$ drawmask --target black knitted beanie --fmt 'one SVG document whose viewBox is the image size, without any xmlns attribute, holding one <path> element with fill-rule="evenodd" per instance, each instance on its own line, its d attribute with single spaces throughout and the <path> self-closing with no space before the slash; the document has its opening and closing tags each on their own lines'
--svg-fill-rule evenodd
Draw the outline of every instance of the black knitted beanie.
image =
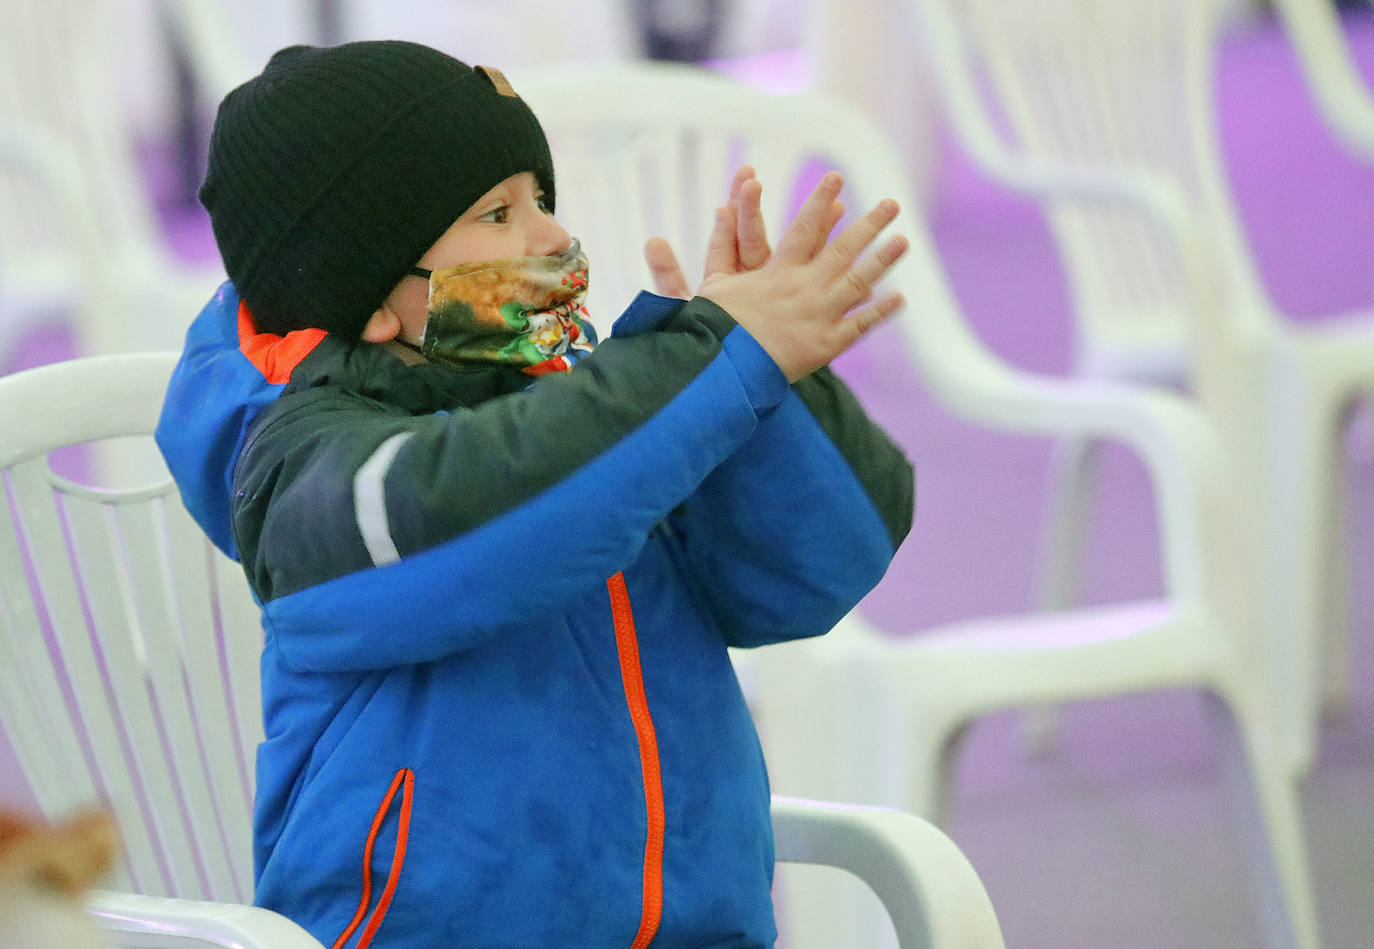
<svg viewBox="0 0 1374 949">
<path fill-rule="evenodd" d="M 200 192 L 227 272 L 261 330 L 280 334 L 315 326 L 354 340 L 394 286 L 461 214 L 494 185 L 518 172 L 533 172 L 552 208 L 555 178 L 547 142 L 536 117 L 497 72 L 471 67 L 430 47 L 399 41 L 366 41 L 325 48 L 294 46 L 275 53 L 261 74 L 229 93 L 220 105 L 211 138 L 208 171 Z"/>
</svg>

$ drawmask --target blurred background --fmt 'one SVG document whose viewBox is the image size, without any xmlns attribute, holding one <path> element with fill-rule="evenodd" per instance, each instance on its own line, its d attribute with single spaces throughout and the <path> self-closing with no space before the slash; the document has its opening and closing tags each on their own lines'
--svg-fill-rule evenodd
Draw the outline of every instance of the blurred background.
<svg viewBox="0 0 1374 949">
<path fill-rule="evenodd" d="M 84 233 L 59 265 L 24 264 L 25 254 L 53 229 L 58 204 L 32 192 L 0 221 L 0 371 L 8 372 L 89 352 L 178 347 L 186 323 L 222 277 L 207 219 L 195 199 L 215 104 L 226 89 L 257 72 L 278 47 L 366 38 L 409 38 L 511 74 L 539 65 L 649 58 L 696 63 L 779 94 L 817 87 L 849 99 L 877 118 L 897 141 L 929 225 L 958 301 L 988 345 L 1015 365 L 1057 375 L 1072 369 L 1073 305 L 1064 267 L 1041 207 L 997 185 L 976 166 L 955 135 L 897 0 L 698 0 L 240 0 L 186 4 L 148 0 L 6 2 L 0 27 L 8 57 L 0 106 L 0 154 L 22 169 L 29 145 L 6 138 L 16 118 L 66 112 L 75 148 L 104 169 L 102 194 L 79 199 L 111 202 L 104 233 Z M 999 714 L 973 725 L 958 761 L 950 832 L 984 878 L 1012 947 L 1253 947 L 1261 940 L 1218 774 L 1217 748 L 1196 694 L 1172 692 L 1075 704 L 1065 709 L 1053 753 L 1028 753 L 1019 714 Z M 1343 144 L 1319 109 L 1284 24 L 1266 4 L 1249 0 L 1189 0 L 1218 4 L 1225 23 L 1213 80 L 1225 172 L 1264 286 L 1285 317 L 1300 323 L 1374 305 L 1374 159 Z M 1044 502 L 1052 445 L 971 427 L 940 409 L 886 334 L 878 332 L 836 367 L 906 448 L 918 470 L 917 524 L 883 582 L 863 604 L 864 615 L 893 636 L 917 635 L 936 624 L 1032 607 L 1044 534 Z M 1315 758 L 1300 787 L 1325 945 L 1336 949 L 1374 945 L 1374 422 L 1352 427 L 1345 453 L 1350 494 L 1341 537 L 1349 550 L 1352 690 L 1347 707 L 1322 721 Z M 1081 593 L 1089 604 L 1155 596 L 1161 588 L 1153 497 L 1139 461 L 1109 446 L 1104 455 Z M 1340 6 L 1341 26 L 1361 81 L 1374 82 L 1374 11 L 1359 2 Z M 0 737 L 0 802 L 29 807 L 33 802 L 6 743 Z M 67 19 L 75 38 L 97 20 L 108 43 L 44 49 L 54 31 L 37 22 Z M 72 295 L 72 287 L 97 279 L 109 293 Z"/>
</svg>

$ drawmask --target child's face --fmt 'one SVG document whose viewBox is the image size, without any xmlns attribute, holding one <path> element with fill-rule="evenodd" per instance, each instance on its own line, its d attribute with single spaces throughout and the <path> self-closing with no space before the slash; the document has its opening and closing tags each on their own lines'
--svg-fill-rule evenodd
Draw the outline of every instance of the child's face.
<svg viewBox="0 0 1374 949">
<path fill-rule="evenodd" d="M 546 208 L 541 190 L 532 172 L 521 172 L 503 180 L 486 193 L 461 215 L 417 263 L 420 267 L 432 270 L 485 260 L 508 257 L 553 255 L 566 251 L 572 239 Z M 389 295 L 385 304 L 401 321 L 401 337 L 417 343 L 422 337 L 428 314 L 428 282 L 421 277 L 407 276 Z"/>
</svg>

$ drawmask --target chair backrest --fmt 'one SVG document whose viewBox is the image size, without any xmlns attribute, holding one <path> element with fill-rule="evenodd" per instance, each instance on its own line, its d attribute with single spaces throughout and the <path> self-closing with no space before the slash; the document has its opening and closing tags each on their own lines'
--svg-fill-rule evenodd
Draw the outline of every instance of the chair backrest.
<svg viewBox="0 0 1374 949">
<path fill-rule="evenodd" d="M 756 111 L 734 96 L 746 90 L 704 71 L 688 67 L 636 63 L 595 68 L 552 68 L 511 74 L 517 91 L 530 103 L 549 137 L 557 171 L 559 219 L 589 253 L 591 268 L 588 304 L 598 328 L 607 325 L 640 289 L 653 288 L 640 251 L 644 240 L 653 234 L 667 237 L 682 261 L 689 283 L 699 279 L 714 209 L 724 202 L 732 174 L 741 161 L 752 162 L 764 184 L 764 210 L 773 234 L 785 220 L 814 161 L 831 158 L 823 123 L 797 122 L 791 112 Z"/>
<path fill-rule="evenodd" d="M 128 13 L 114 0 L 9 0 L 0 6 L 0 56 L 6 64 L 6 81 L 0 85 L 0 317 L 6 338 L 13 338 L 18 320 L 66 318 L 73 322 L 78 352 L 97 353 L 169 347 L 178 343 L 187 318 L 223 278 L 221 268 L 184 265 L 173 255 L 163 233 L 142 164 L 129 104 L 126 35 L 119 18 Z M 192 58 L 206 87 L 219 93 L 235 72 L 228 37 L 221 37 L 218 56 L 207 62 L 207 42 L 187 43 L 198 54 Z M 207 0 L 176 0 L 163 5 L 182 35 L 199 38 L 212 31 Z M 154 301 L 174 298 L 171 310 Z M 184 283 L 193 284 L 185 296 L 178 294 Z"/>
<path fill-rule="evenodd" d="M 240 901 L 251 899 L 250 822 L 254 749 L 262 733 L 256 664 L 262 641 L 257 612 L 240 569 L 213 549 L 186 511 L 150 440 L 176 353 L 97 356 L 0 377 L 0 720 L 39 805 L 50 818 L 102 800 L 114 808 L 125 838 L 125 867 L 114 885 L 150 895 Z"/>
<path fill-rule="evenodd" d="M 54 319 L 73 318 L 81 323 L 94 318 L 94 296 L 73 291 L 80 280 L 78 263 L 100 253 L 101 241 L 90 216 L 83 211 L 84 188 L 81 167 L 71 150 L 51 138 L 44 130 L 6 118 L 0 112 L 0 371 L 8 364 L 12 349 L 23 342 L 28 332 Z"/>
<path fill-rule="evenodd" d="M 107 253 L 130 244 L 141 247 L 161 244 L 156 218 L 141 186 L 143 180 L 132 143 L 117 56 L 119 29 L 116 5 L 108 0 L 66 0 L 56 3 L 33 0 L 11 0 L 0 7 L 0 49 L 7 64 L 6 81 L 0 89 L 0 121 L 40 129 L 47 137 L 68 147 L 82 164 L 83 199 L 93 209 Z M 32 237 L 44 235 L 39 217 L 0 223 L 6 234 L 22 223 L 32 251 L 44 246 Z M 67 262 L 76 268 L 84 264 L 80 260 Z"/>
<path fill-rule="evenodd" d="M 1181 187 L 1218 264 L 1235 321 L 1268 321 L 1272 316 L 1226 182 L 1213 101 L 1216 49 L 1225 18 L 1220 4 L 1190 0 L 958 0 L 906 0 L 942 82 L 974 89 L 969 97 L 947 96 L 956 128 L 992 128 L 1018 160 L 1029 165 L 1085 170 L 1128 170 L 1157 176 Z M 1135 210 L 1108 202 L 1059 201 L 1046 208 L 1071 287 L 1087 372 L 1122 348 L 1183 347 L 1188 330 L 1177 251 L 1166 234 Z"/>
<path fill-rule="evenodd" d="M 339 4 L 338 41 L 385 37 L 415 41 L 434 46 L 466 62 L 489 64 L 508 71 L 520 64 L 612 61 L 640 55 L 640 11 L 621 0 L 588 0 L 574 4 L 552 4 L 542 0 L 454 3 L 447 0 L 394 0 L 388 3 Z"/>
<path fill-rule="evenodd" d="M 590 260 L 589 308 L 602 335 L 636 292 L 654 286 L 640 251 L 649 236 L 667 237 L 682 261 L 689 285 L 699 280 L 714 209 L 725 201 L 732 176 L 740 162 L 753 164 L 763 185 L 763 211 L 774 241 L 824 169 L 837 168 L 847 176 L 842 199 L 849 209 L 866 209 L 882 198 L 895 197 L 906 211 L 889 230 L 906 235 L 913 246 L 886 279 L 908 299 L 907 311 L 922 316 L 906 326 L 918 338 L 912 350 L 925 380 L 950 401 L 975 414 L 999 415 L 1005 408 L 1000 399 L 1008 370 L 972 333 L 955 303 L 905 175 L 888 139 L 855 107 L 823 94 L 772 95 L 698 68 L 639 62 L 593 67 L 552 68 L 510 74 L 514 87 L 531 105 L 549 137 L 558 177 L 557 215 L 570 233 L 580 238 Z"/>
<path fill-rule="evenodd" d="M 1044 381 L 1009 365 L 977 337 L 954 298 L 926 223 L 890 139 L 856 107 L 820 93 L 773 95 L 701 69 L 640 62 L 587 68 L 558 68 L 510 74 L 515 89 L 530 103 L 550 138 L 557 172 L 559 220 L 582 241 L 590 260 L 589 298 L 593 321 L 601 332 L 638 290 L 652 286 L 640 247 L 647 236 L 666 236 L 682 259 L 689 283 L 698 277 L 714 208 L 725 201 L 730 180 L 739 162 L 753 163 L 763 184 L 764 213 L 774 240 L 823 168 L 837 168 L 847 176 L 842 199 L 850 210 L 865 210 L 884 197 L 895 197 L 905 210 L 889 230 L 907 236 L 911 248 L 884 280 L 907 299 L 903 316 L 877 332 L 910 355 L 921 380 L 950 412 L 981 424 L 1051 435 L 1071 430 L 1083 436 L 1085 411 L 1105 438 L 1126 438 L 1148 461 L 1157 454 L 1147 438 L 1136 438 L 1121 427 L 1123 391 Z"/>
</svg>

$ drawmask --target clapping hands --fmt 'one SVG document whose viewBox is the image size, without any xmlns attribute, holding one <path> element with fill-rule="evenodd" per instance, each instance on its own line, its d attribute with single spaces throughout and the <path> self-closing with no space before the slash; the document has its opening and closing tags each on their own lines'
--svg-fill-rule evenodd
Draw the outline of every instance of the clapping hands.
<svg viewBox="0 0 1374 949">
<path fill-rule="evenodd" d="M 873 286 L 907 250 L 906 238 L 892 237 L 870 254 L 859 258 L 898 215 L 897 202 L 887 199 L 844 228 L 832 241 L 829 237 L 845 211 L 838 197 L 844 180 L 834 171 L 822 177 L 773 251 L 769 246 L 760 207 L 761 185 L 747 164 L 735 174 L 727 204 L 718 209 L 708 247 L 704 279 L 696 292 L 729 312 L 774 360 L 792 383 L 830 362 L 903 305 L 903 298 L 895 292 L 873 299 Z M 659 293 L 682 297 L 691 295 L 671 247 L 659 237 L 645 244 L 645 256 Z"/>
</svg>

